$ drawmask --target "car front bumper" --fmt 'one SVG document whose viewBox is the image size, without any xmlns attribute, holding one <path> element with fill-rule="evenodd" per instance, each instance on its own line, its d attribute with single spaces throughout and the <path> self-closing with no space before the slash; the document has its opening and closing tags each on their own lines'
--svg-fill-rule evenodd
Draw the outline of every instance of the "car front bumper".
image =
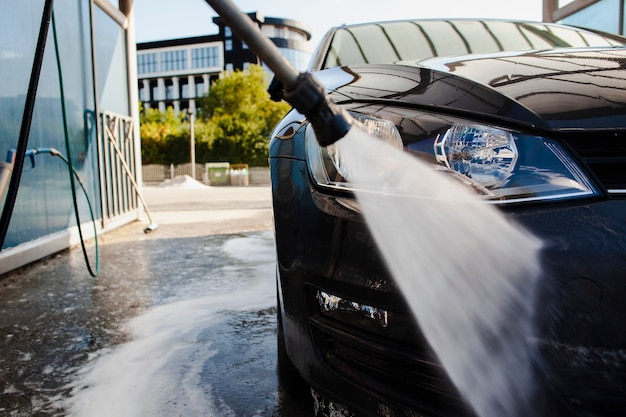
<svg viewBox="0 0 626 417">
<path fill-rule="evenodd" d="M 280 305 L 287 352 L 290 359 L 314 390 L 364 416 L 410 415 L 445 416 L 467 416 L 473 414 L 449 380 L 417 326 L 387 270 L 374 242 L 358 212 L 358 206 L 349 196 L 322 192 L 311 185 L 305 161 L 299 159 L 277 157 L 271 159 Z M 536 291 L 535 308 L 538 386 L 538 402 L 545 415 L 622 416 L 626 406 L 626 331 L 623 325 L 626 320 L 626 275 L 626 199 L 595 199 L 506 208 L 507 215 L 544 241 L 541 257 L 543 272 Z M 328 296 L 352 306 L 348 308 L 324 308 Z"/>
</svg>

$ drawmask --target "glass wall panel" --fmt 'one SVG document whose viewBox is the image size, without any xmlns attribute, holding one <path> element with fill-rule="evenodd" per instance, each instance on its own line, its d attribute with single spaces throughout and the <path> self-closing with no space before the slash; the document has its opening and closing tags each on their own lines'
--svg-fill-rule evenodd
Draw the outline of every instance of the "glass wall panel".
<svg viewBox="0 0 626 417">
<path fill-rule="evenodd" d="M 17 5 L 12 2 L 0 2 L 0 141 L 2 154 L 0 156 L 4 159 L 8 147 L 14 147 L 19 133 L 20 120 L 25 100 L 25 95 L 28 85 L 44 1 L 25 1 Z"/>
<path fill-rule="evenodd" d="M 100 111 L 110 111 L 124 115 L 129 115 L 129 92 L 125 31 L 110 17 L 103 11 L 94 6 L 94 19 L 96 62 L 96 74 L 98 86 L 99 107 Z"/>
<path fill-rule="evenodd" d="M 624 0 L 602 0 L 583 9 L 578 12 L 563 19 L 559 22 L 568 24 L 596 29 L 617 34 L 620 34 L 620 3 Z"/>
<path fill-rule="evenodd" d="M 28 145 L 30 149 L 39 148 L 42 152 L 27 160 L 4 247 L 11 247 L 64 229 L 75 224 L 68 169 L 61 159 L 46 153 L 44 149 L 55 148 L 66 156 L 71 153 L 74 166 L 84 180 L 92 202 L 98 194 L 97 167 L 95 155 L 94 105 L 90 47 L 89 3 L 76 0 L 57 0 L 55 4 L 56 26 L 58 34 L 61 74 L 57 69 L 52 32 L 49 33 L 32 120 Z M 44 2 L 40 0 L 29 0 L 18 2 L 0 2 L 0 157 L 4 159 L 8 152 L 17 148 L 19 132 Z M 90 220 L 84 197 L 80 189 L 78 195 L 82 221 Z M 66 149 L 62 105 L 65 105 L 70 149 Z M 64 82 L 65 103 L 61 101 L 60 76 Z"/>
</svg>

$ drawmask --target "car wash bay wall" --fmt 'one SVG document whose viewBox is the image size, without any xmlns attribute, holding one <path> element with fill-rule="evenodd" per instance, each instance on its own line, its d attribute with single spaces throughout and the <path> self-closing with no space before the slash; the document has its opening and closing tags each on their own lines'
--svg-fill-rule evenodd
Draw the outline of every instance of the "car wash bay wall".
<svg viewBox="0 0 626 417">
<path fill-rule="evenodd" d="M 135 194 L 123 165 L 141 185 L 140 162 L 136 110 L 136 83 L 134 39 L 132 19 L 132 1 L 111 2 L 104 0 L 56 0 L 54 4 L 54 19 L 50 24 L 28 139 L 29 150 L 54 148 L 70 159 L 86 190 L 86 194 L 92 206 L 98 230 L 103 231 L 135 219 L 140 215 Z M 26 159 L 14 208 L 0 256 L 0 274 L 77 243 L 77 227 L 68 167 L 62 160 L 47 153 L 34 153 Z M 45 0 L 26 0 L 0 3 L 0 158 L 5 159 L 17 148 L 22 120 L 24 113 L 26 99 Z M 91 219 L 85 195 L 77 188 L 77 198 L 81 223 L 88 225 Z M 90 226 L 82 228 L 88 234 L 94 229 Z M 0 196 L 4 208 L 6 196 Z M 56 30 L 56 43 L 53 34 L 53 24 Z"/>
</svg>

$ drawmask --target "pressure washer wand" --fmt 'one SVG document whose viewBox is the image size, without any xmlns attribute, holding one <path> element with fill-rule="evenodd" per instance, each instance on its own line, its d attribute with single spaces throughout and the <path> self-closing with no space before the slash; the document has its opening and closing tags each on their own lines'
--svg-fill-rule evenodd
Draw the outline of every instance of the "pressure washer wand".
<svg viewBox="0 0 626 417">
<path fill-rule="evenodd" d="M 242 12 L 229 0 L 205 0 L 214 9 L 239 38 L 245 42 L 248 46 L 273 72 L 282 85 L 282 93 L 280 97 L 293 106 L 296 110 L 305 115 L 313 127 L 318 141 L 321 146 L 328 146 L 345 136 L 351 128 L 352 119 L 345 110 L 338 106 L 327 97 L 325 89 L 314 77 L 311 73 L 299 73 L 268 38 L 263 35 L 260 29 L 247 15 Z"/>
</svg>

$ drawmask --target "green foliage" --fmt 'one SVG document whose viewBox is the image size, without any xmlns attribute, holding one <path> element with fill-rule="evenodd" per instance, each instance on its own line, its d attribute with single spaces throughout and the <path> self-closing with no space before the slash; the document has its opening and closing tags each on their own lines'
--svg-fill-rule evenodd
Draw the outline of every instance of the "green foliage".
<svg viewBox="0 0 626 417">
<path fill-rule="evenodd" d="M 189 127 L 185 125 L 183 114 L 176 115 L 173 109 L 170 106 L 165 112 L 161 112 L 157 109 L 146 109 L 140 108 L 140 134 L 142 146 L 142 162 L 145 164 L 159 164 L 182 163 L 189 160 Z M 176 147 L 174 144 L 179 142 L 185 138 L 182 136 L 186 136 L 187 147 L 185 156 L 171 153 L 172 149 Z"/>
<path fill-rule="evenodd" d="M 223 161 L 234 163 L 246 163 L 252 166 L 268 166 L 268 140 L 273 128 L 289 109 L 289 105 L 285 103 L 277 103 L 270 100 L 266 88 L 268 76 L 260 66 L 252 65 L 248 70 L 225 73 L 210 87 L 209 95 L 198 99 L 196 104 L 200 107 L 199 116 L 194 125 L 196 149 L 196 161 L 200 163 Z M 177 116 L 169 107 L 165 114 L 153 109 L 141 112 L 142 157 L 145 164 L 154 164 L 184 163 L 189 161 L 189 124 L 183 114 Z"/>
</svg>

